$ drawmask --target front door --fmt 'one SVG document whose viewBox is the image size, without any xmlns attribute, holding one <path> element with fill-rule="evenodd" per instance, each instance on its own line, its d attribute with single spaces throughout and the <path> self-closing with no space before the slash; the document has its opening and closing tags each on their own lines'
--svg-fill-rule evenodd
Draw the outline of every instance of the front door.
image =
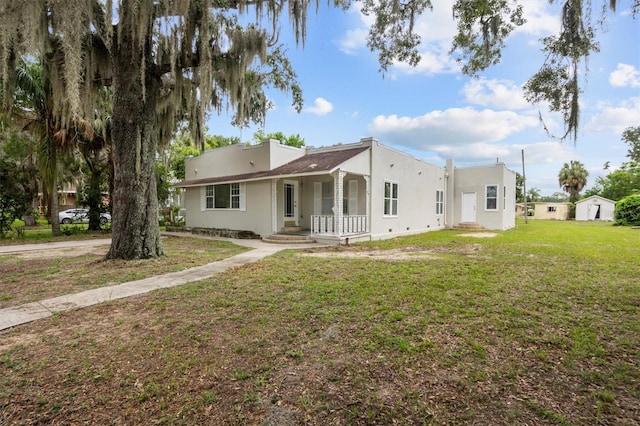
<svg viewBox="0 0 640 426">
<path fill-rule="evenodd" d="M 476 220 L 476 193 L 468 193 L 464 192 L 462 195 L 462 202 L 461 223 L 474 223 Z"/>
<path fill-rule="evenodd" d="M 284 222 L 294 222 L 294 225 L 298 225 L 298 181 L 284 180 L 284 193 L 283 197 L 284 205 Z"/>
</svg>

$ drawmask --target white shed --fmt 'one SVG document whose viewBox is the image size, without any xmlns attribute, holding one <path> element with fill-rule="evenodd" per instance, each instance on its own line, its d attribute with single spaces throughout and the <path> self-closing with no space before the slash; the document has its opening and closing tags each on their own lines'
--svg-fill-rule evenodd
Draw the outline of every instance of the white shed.
<svg viewBox="0 0 640 426">
<path fill-rule="evenodd" d="M 600 196 L 590 196 L 590 197 L 577 201 L 575 209 L 575 219 L 578 221 L 596 220 L 603 221 L 613 221 L 614 211 L 616 202 Z"/>
</svg>

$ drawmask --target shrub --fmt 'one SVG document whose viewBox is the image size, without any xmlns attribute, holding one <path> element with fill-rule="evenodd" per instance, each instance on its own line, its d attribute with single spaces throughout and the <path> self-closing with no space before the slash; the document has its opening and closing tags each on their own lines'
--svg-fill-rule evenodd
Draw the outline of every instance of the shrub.
<svg viewBox="0 0 640 426">
<path fill-rule="evenodd" d="M 640 194 L 635 194 L 626 197 L 617 202 L 614 213 L 614 220 L 616 225 L 631 226 L 640 226 Z"/>
</svg>

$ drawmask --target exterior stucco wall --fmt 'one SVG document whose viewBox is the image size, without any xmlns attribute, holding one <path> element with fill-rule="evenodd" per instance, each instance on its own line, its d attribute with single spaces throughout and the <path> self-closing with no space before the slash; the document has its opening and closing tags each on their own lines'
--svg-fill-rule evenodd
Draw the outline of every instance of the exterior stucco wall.
<svg viewBox="0 0 640 426">
<path fill-rule="evenodd" d="M 249 146 L 242 144 L 231 145 L 206 151 L 200 156 L 185 159 L 186 180 L 235 175 L 269 170 L 301 157 L 305 154 L 306 150 L 302 148 L 291 147 L 283 145 L 273 140 L 266 140 L 262 144 Z"/>
<path fill-rule="evenodd" d="M 503 208 L 503 216 L 502 230 L 510 229 L 515 227 L 516 217 L 516 172 L 509 170 L 504 164 L 502 168 L 503 176 L 503 184 L 506 189 Z"/>
<path fill-rule="evenodd" d="M 187 216 L 186 227 L 201 227 L 251 231 L 264 237 L 271 234 L 272 223 L 271 204 L 271 181 L 267 181 L 247 182 L 245 187 L 246 199 L 246 207 L 245 211 L 235 210 L 202 210 L 201 195 L 201 187 L 192 187 L 186 188 L 185 197 Z"/>
<path fill-rule="evenodd" d="M 496 230 L 505 230 L 515 227 L 515 198 L 516 174 L 501 163 L 490 166 L 462 168 L 453 169 L 454 178 L 453 197 L 452 211 L 453 220 L 452 227 L 462 223 L 463 209 L 463 193 L 475 194 L 475 222 L 487 229 Z M 498 185 L 497 210 L 490 210 L 486 208 L 486 189 L 487 185 Z"/>
<path fill-rule="evenodd" d="M 615 202 L 606 198 L 595 196 L 593 196 L 576 202 L 575 219 L 578 221 L 596 220 L 607 221 L 613 221 L 614 218 Z M 600 210 L 598 218 L 592 219 L 591 209 L 597 209 L 599 205 Z"/>
<path fill-rule="evenodd" d="M 378 239 L 390 238 L 402 235 L 409 235 L 444 228 L 444 215 L 436 215 L 436 190 L 445 191 L 444 168 L 429 164 L 423 161 L 379 144 L 376 140 L 372 140 L 371 177 L 371 239 Z M 398 215 L 393 217 L 384 216 L 384 187 L 385 181 L 398 183 Z"/>
</svg>

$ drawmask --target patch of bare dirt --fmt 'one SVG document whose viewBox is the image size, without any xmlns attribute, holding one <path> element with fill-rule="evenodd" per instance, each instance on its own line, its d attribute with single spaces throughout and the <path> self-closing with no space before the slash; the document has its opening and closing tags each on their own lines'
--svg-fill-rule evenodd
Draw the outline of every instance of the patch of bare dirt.
<svg viewBox="0 0 640 426">
<path fill-rule="evenodd" d="M 470 255 L 477 254 L 483 247 L 479 244 L 465 244 L 451 247 L 447 246 L 443 246 L 432 248 L 427 250 L 417 247 L 407 247 L 400 249 L 377 249 L 367 250 L 357 246 L 343 246 L 329 247 L 318 250 L 316 249 L 310 249 L 301 255 L 306 256 L 328 258 L 355 259 L 365 259 L 394 261 L 415 260 L 430 260 L 437 259 L 439 254 L 451 254 Z"/>
<path fill-rule="evenodd" d="M 106 256 L 109 246 L 107 245 L 102 245 L 98 246 L 79 246 L 71 248 L 60 248 L 52 250 L 36 250 L 12 253 L 12 256 L 18 257 L 22 259 L 47 259 L 65 257 L 77 257 L 90 255 L 93 256 Z"/>
<path fill-rule="evenodd" d="M 414 251 L 410 251 L 399 249 L 393 249 L 391 250 L 354 251 L 332 251 L 308 253 L 302 254 L 305 256 L 309 256 L 325 258 L 368 258 L 376 260 L 412 260 L 435 259 L 436 257 L 431 250 Z"/>
<path fill-rule="evenodd" d="M 457 235 L 463 237 L 484 238 L 492 238 L 497 236 L 498 234 L 497 233 L 487 232 L 473 232 L 469 233 L 459 234 Z"/>
</svg>

